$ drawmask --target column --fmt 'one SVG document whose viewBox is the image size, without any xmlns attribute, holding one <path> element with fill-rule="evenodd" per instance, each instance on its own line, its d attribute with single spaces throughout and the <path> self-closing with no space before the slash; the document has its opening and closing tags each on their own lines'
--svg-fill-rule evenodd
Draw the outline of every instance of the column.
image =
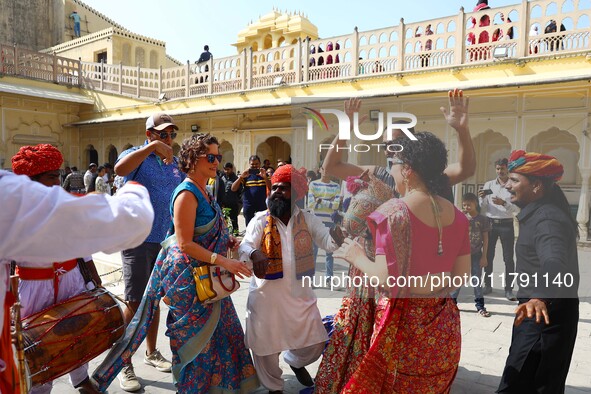
<svg viewBox="0 0 591 394">
<path fill-rule="evenodd" d="M 580 241 L 586 241 L 588 238 L 589 207 L 589 183 L 591 175 L 591 169 L 580 169 L 582 179 L 582 183 L 579 201 L 579 205 L 576 217 L 576 220 L 578 224 L 579 233 L 580 237 Z"/>
</svg>

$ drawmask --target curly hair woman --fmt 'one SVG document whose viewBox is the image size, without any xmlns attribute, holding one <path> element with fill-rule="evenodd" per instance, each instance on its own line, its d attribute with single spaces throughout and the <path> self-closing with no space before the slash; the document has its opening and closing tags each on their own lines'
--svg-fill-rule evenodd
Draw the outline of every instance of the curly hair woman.
<svg viewBox="0 0 591 394">
<path fill-rule="evenodd" d="M 449 185 L 444 170 L 447 164 L 447 152 L 442 141 L 430 132 L 416 133 L 417 141 L 401 138 L 393 141 L 403 147 L 402 151 L 390 154 L 388 159 L 400 199 L 391 199 L 368 216 L 368 225 L 375 243 L 375 261 L 370 260 L 361 246 L 352 240 L 346 240 L 345 245 L 334 253 L 371 277 L 378 278 L 386 293 L 378 306 L 374 322 L 374 330 L 369 349 L 341 392 L 346 393 L 388 393 L 425 392 L 448 393 L 459 366 L 461 344 L 460 321 L 458 308 L 449 296 L 449 292 L 462 284 L 462 278 L 468 274 L 470 266 L 470 248 L 467 218 L 451 203 L 438 195 Z"/>
<path fill-rule="evenodd" d="M 174 191 L 171 200 L 172 225 L 158 258 L 141 305 L 126 333 L 127 345 L 117 347 L 119 358 L 114 364 L 115 370 L 123 359 L 131 357 L 145 336 L 146 330 L 161 299 L 169 306 L 166 335 L 170 337 L 170 343 L 173 356 L 172 374 L 178 393 L 246 393 L 258 388 L 258 382 L 250 354 L 244 345 L 244 335 L 231 298 L 227 297 L 212 303 L 201 303 L 197 296 L 193 268 L 213 264 L 221 266 L 242 279 L 252 274 L 245 263 L 226 257 L 229 248 L 237 247 L 236 239 L 230 236 L 219 205 L 206 189 L 207 180 L 216 175 L 217 168 L 222 159 L 217 139 L 212 135 L 198 133 L 183 141 L 180 153 L 180 169 L 187 174 L 186 179 Z"/>
</svg>

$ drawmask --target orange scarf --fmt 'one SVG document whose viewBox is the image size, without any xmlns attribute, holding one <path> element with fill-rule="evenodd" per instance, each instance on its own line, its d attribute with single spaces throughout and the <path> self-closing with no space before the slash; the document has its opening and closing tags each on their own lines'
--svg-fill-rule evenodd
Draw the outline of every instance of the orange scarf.
<svg viewBox="0 0 591 394">
<path fill-rule="evenodd" d="M 296 272 L 296 278 L 300 279 L 305 276 L 313 276 L 315 272 L 315 265 L 313 253 L 313 241 L 303 214 L 301 210 L 296 216 L 291 218 L 294 222 L 293 231 L 294 237 L 293 242 L 295 254 Z M 283 271 L 281 241 L 280 235 L 275 222 L 277 219 L 270 214 L 269 210 L 266 211 L 266 224 L 263 233 L 261 251 L 267 255 L 269 263 L 265 279 L 270 280 L 278 279 L 283 277 Z"/>
</svg>

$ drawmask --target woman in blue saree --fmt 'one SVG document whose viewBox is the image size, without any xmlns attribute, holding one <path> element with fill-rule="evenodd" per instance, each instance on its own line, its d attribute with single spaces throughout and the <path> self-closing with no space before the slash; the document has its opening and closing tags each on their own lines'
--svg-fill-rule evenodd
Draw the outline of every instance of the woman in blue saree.
<svg viewBox="0 0 591 394">
<path fill-rule="evenodd" d="M 123 341 L 115 346 L 93 376 L 102 390 L 106 389 L 123 365 L 123 361 L 128 361 L 146 336 L 147 329 L 161 300 L 169 306 L 166 335 L 170 338 L 170 344 L 173 355 L 173 377 L 178 393 L 246 393 L 257 388 L 258 382 L 250 354 L 244 344 L 244 334 L 230 296 L 211 304 L 201 303 L 197 298 L 192 268 L 209 264 L 216 264 L 241 277 L 251 276 L 251 272 L 244 263 L 226 257 L 227 249 L 236 245 L 236 240 L 230 236 L 219 206 L 205 188 L 207 180 L 216 175 L 216 170 L 221 158 L 217 139 L 209 134 L 196 134 L 184 141 L 179 155 L 181 170 L 187 173 L 186 180 L 177 187 L 171 199 L 171 214 L 173 218 L 173 225 L 159 255 L 141 304 L 126 332 Z"/>
</svg>

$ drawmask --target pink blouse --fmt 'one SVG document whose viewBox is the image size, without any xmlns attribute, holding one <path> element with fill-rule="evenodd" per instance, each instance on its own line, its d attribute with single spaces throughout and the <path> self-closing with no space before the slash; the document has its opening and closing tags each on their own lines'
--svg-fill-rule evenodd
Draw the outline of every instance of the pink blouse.
<svg viewBox="0 0 591 394">
<path fill-rule="evenodd" d="M 469 221 L 463 213 L 454 207 L 455 213 L 454 221 L 449 225 L 443 227 L 442 241 L 443 255 L 437 255 L 438 245 L 438 229 L 425 224 L 413 214 L 407 206 L 410 218 L 411 232 L 411 257 L 409 275 L 416 276 L 422 276 L 444 272 L 450 272 L 458 256 L 470 255 Z M 390 274 L 396 274 L 392 236 L 387 218 L 377 212 L 373 212 L 368 218 L 369 226 L 375 241 L 376 255 L 385 255 L 387 260 Z"/>
</svg>

